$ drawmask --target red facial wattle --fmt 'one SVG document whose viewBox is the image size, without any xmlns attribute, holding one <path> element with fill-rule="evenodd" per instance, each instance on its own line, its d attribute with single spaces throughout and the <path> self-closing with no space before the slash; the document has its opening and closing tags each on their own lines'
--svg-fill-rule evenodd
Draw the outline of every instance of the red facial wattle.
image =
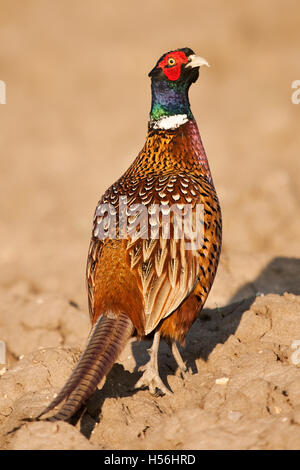
<svg viewBox="0 0 300 470">
<path fill-rule="evenodd" d="M 175 81 L 179 79 L 181 72 L 181 68 L 182 64 L 186 64 L 188 61 L 188 59 L 185 53 L 181 51 L 176 51 L 174 52 L 166 55 L 162 61 L 158 64 L 158 67 L 162 68 L 163 71 L 167 78 L 172 81 Z M 168 61 L 171 57 L 172 58 L 176 61 L 174 65 L 169 65 Z"/>
<path fill-rule="evenodd" d="M 181 69 L 181 65 L 175 64 L 177 65 L 168 68 L 164 68 L 163 70 L 165 75 L 166 75 L 169 80 L 174 81 L 178 80 L 179 76 L 180 78 Z"/>
</svg>

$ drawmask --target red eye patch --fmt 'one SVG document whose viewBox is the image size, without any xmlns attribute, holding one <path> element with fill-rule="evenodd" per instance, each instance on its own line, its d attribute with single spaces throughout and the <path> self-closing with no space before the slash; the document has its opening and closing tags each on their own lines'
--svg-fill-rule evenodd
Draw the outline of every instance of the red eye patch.
<svg viewBox="0 0 300 470">
<path fill-rule="evenodd" d="M 166 55 L 162 61 L 158 64 L 158 67 L 162 68 L 163 71 L 167 78 L 172 81 L 176 81 L 180 76 L 181 70 L 181 65 L 187 63 L 188 59 L 185 53 L 181 51 L 176 51 L 170 53 Z M 168 63 L 168 58 L 172 58 L 176 61 L 175 65 L 171 66 Z"/>
</svg>

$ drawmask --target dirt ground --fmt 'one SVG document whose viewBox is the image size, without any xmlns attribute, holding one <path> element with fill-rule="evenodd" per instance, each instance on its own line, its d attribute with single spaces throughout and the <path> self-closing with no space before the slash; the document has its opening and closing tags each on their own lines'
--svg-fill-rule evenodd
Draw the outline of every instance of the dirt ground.
<svg viewBox="0 0 300 470">
<path fill-rule="evenodd" d="M 300 162 L 300 106 L 292 103 L 292 81 L 299 79 L 300 6 L 298 1 L 188 1 L 115 2 L 64 0 L 58 2 L 31 0 L 16 2 L 1 0 L 0 31 L 0 79 L 6 82 L 6 105 L 0 105 L 0 215 L 0 339 L 6 343 L 7 363 L 0 365 L 0 449 L 300 449 L 300 250 L 299 246 Z M 101 194 L 125 170 L 141 148 L 145 139 L 150 101 L 150 84 L 147 74 L 161 54 L 168 50 L 188 46 L 211 62 L 191 91 L 190 99 L 207 153 L 223 212 L 224 244 L 217 277 L 205 308 L 189 334 L 182 354 L 190 370 L 183 380 L 166 344 L 161 344 L 159 360 L 161 376 L 174 393 L 170 396 L 154 397 L 146 390 L 135 390 L 134 386 L 140 376 L 137 368 L 146 361 L 149 342 L 130 342 L 108 376 L 104 386 L 93 395 L 84 414 L 77 423 L 23 422 L 23 418 L 36 416 L 64 383 L 78 359 L 89 330 L 85 284 L 85 266 L 94 209 Z"/>
</svg>

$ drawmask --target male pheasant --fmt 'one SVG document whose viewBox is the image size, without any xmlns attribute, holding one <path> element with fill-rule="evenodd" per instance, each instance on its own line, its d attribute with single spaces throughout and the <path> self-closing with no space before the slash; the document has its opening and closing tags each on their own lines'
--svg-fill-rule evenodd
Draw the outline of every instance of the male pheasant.
<svg viewBox="0 0 300 470">
<path fill-rule="evenodd" d="M 190 48 L 182 48 L 164 54 L 150 73 L 152 88 L 152 103 L 146 141 L 144 147 L 124 175 L 106 191 L 100 200 L 96 209 L 86 271 L 89 307 L 92 326 L 87 345 L 76 367 L 60 393 L 39 416 L 43 415 L 65 400 L 60 410 L 49 420 L 68 420 L 84 404 L 111 368 L 130 337 L 135 334 L 140 339 L 154 332 L 153 346 L 149 351 L 150 359 L 144 368 L 144 373 L 136 387 L 148 386 L 151 392 L 171 393 L 159 377 L 157 358 L 160 336 L 171 345 L 174 357 L 180 369 L 184 372 L 185 366 L 176 345 L 176 341 L 183 342 L 188 331 L 202 309 L 214 280 L 220 254 L 222 229 L 221 213 L 209 166 L 196 123 L 191 111 L 188 96 L 189 86 L 198 79 L 200 66 L 208 65 L 205 59 L 196 56 Z M 180 218 L 180 213 L 192 216 Z"/>
</svg>

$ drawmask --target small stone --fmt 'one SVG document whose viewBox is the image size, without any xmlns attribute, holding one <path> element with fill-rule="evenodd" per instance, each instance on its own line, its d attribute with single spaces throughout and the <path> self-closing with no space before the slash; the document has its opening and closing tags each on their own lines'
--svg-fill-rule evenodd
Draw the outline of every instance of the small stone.
<svg viewBox="0 0 300 470">
<path fill-rule="evenodd" d="M 244 415 L 241 412 L 237 411 L 229 410 L 228 413 L 228 417 L 231 421 L 236 422 Z"/>
<path fill-rule="evenodd" d="M 290 419 L 287 417 L 282 417 L 281 420 L 281 422 L 286 422 Z"/>
<path fill-rule="evenodd" d="M 221 377 L 223 378 L 216 379 L 215 383 L 220 385 L 224 385 L 228 383 L 229 379 L 228 377 Z"/>
</svg>

